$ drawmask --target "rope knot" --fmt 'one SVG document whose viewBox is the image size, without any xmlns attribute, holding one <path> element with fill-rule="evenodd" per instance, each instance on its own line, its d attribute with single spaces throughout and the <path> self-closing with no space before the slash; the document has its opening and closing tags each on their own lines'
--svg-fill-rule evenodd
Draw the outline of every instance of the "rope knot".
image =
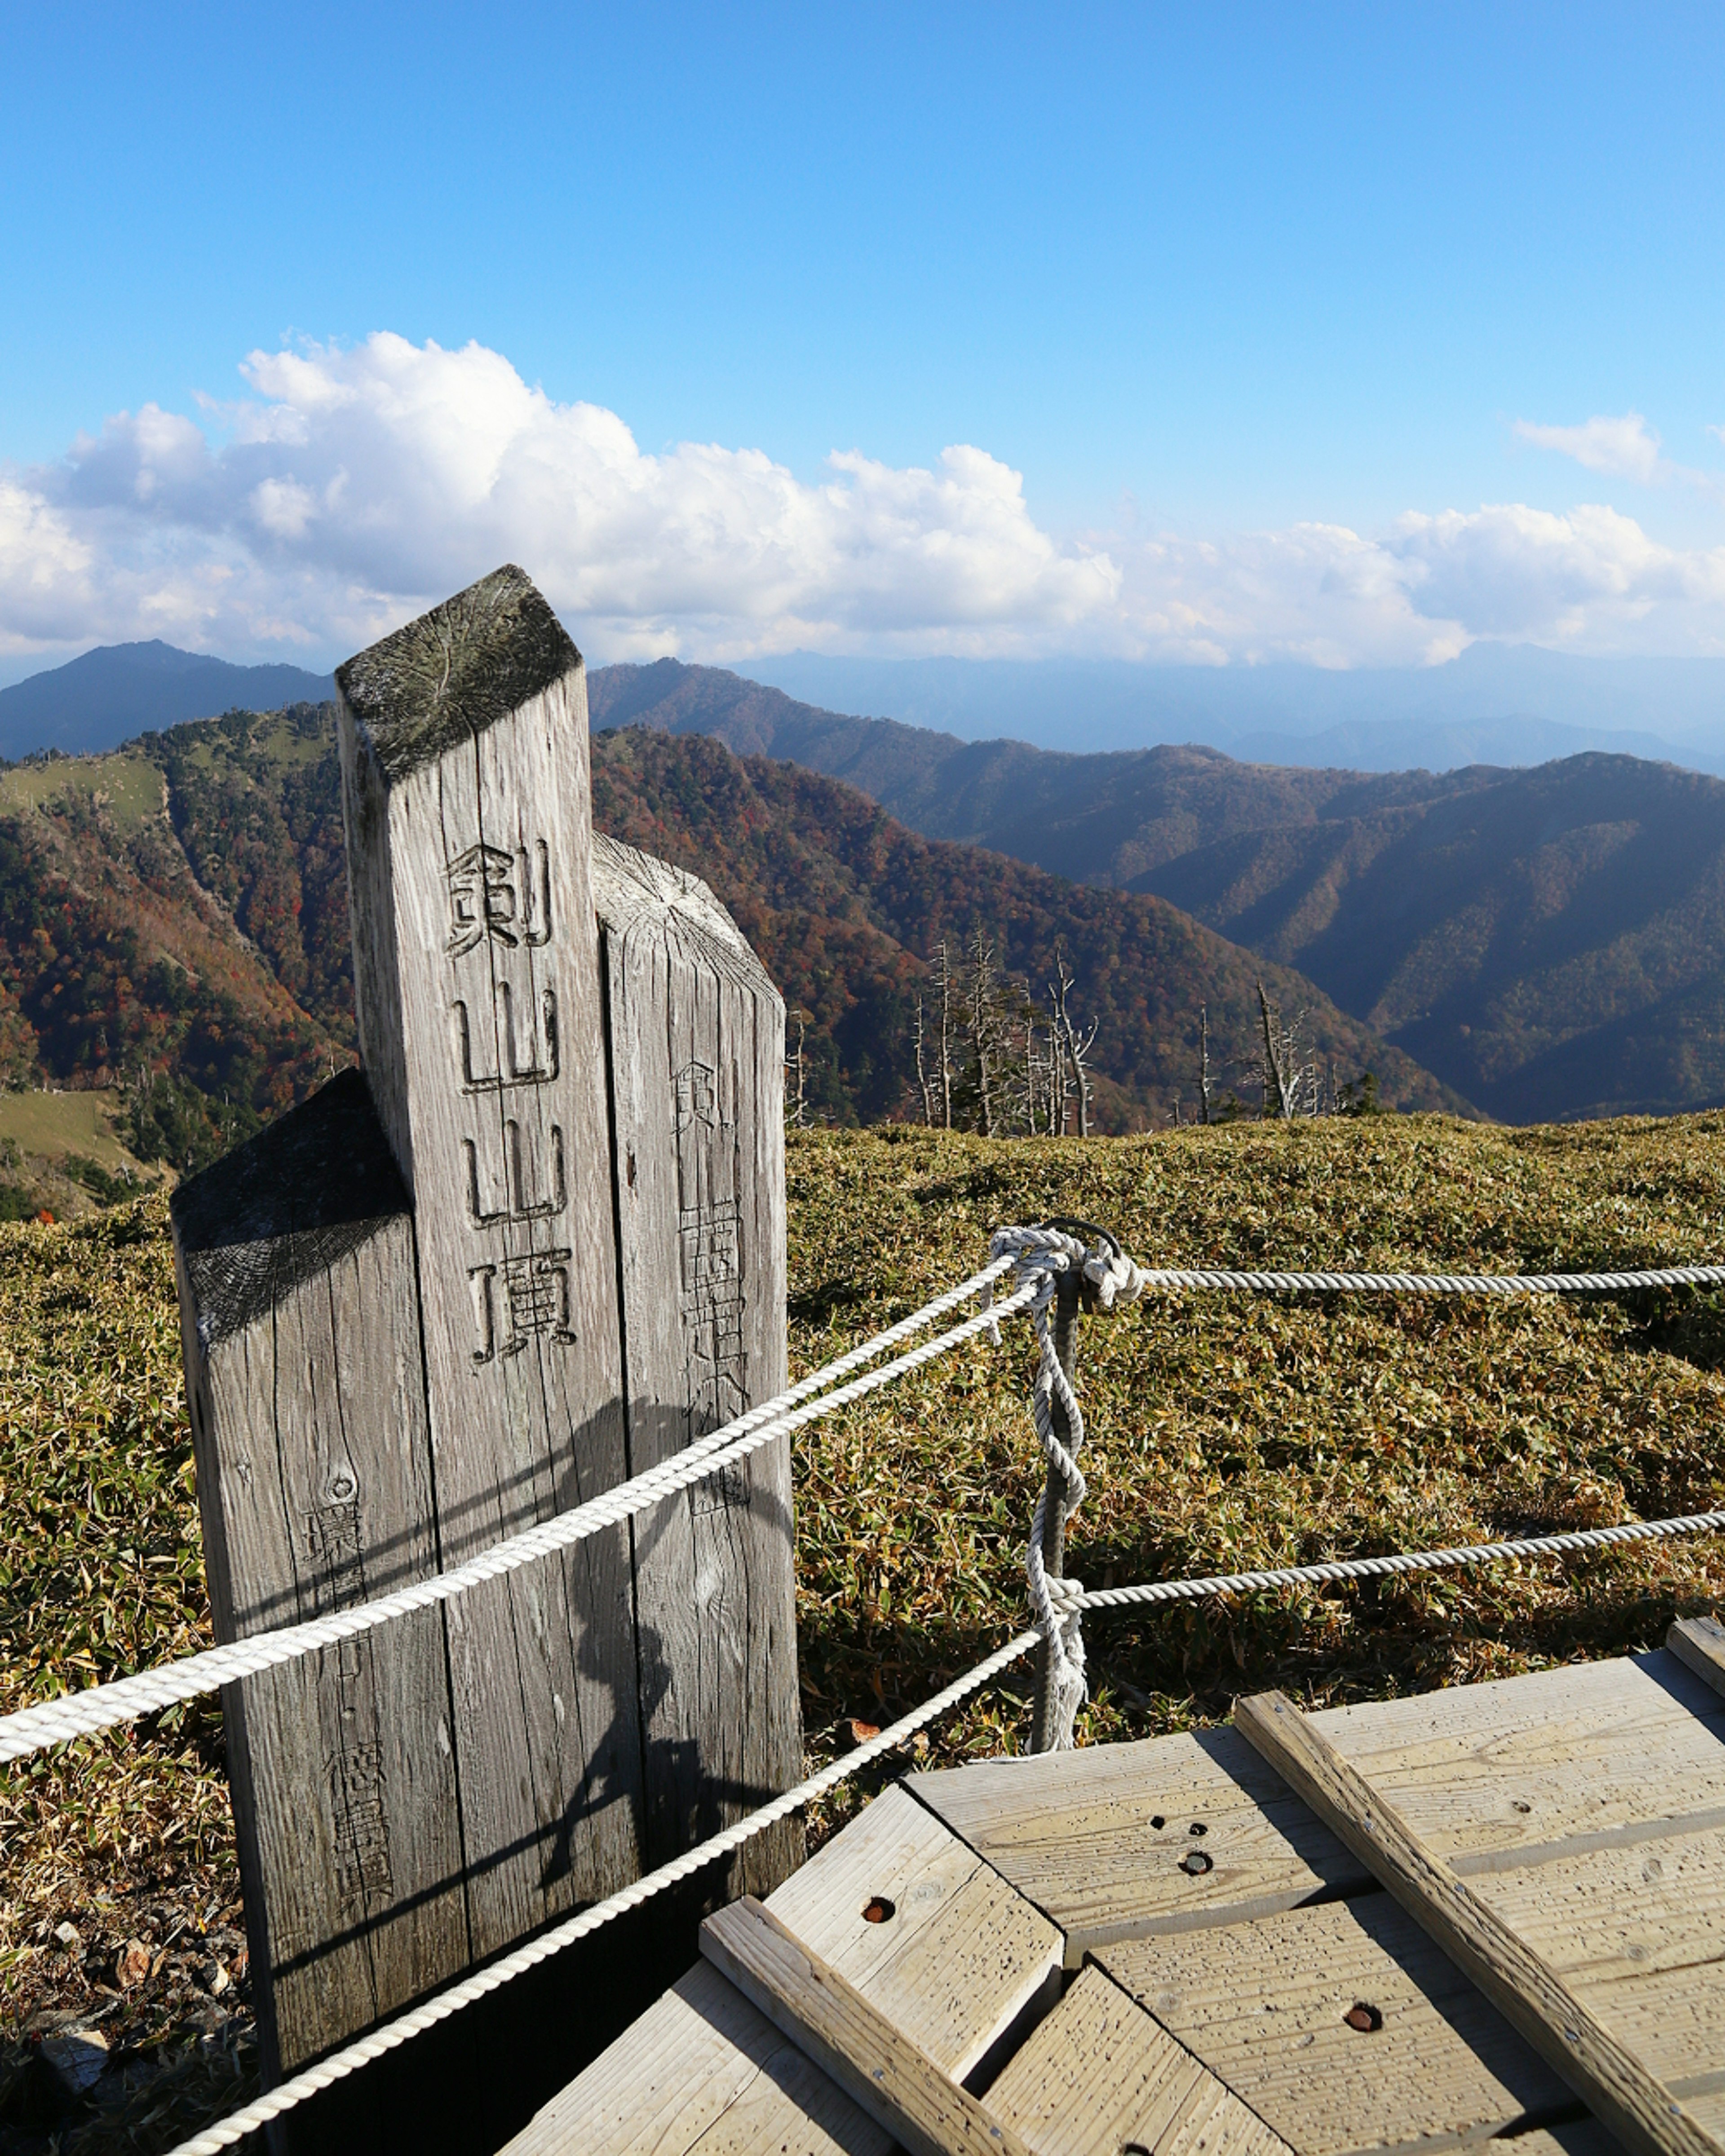
<svg viewBox="0 0 1725 2156">
<path fill-rule="evenodd" d="M 1029 1310 L 1038 1342 L 1039 1366 L 1031 1398 L 1034 1420 L 1048 1469 L 1048 1478 L 1036 1506 L 1025 1562 L 1029 1596 L 1045 1647 L 1055 1750 L 1072 1748 L 1076 1712 L 1087 1697 L 1085 1650 L 1081 1625 L 1084 1593 L 1081 1582 L 1049 1573 L 1043 1550 L 1050 1493 L 1055 1491 L 1068 1520 L 1085 1500 L 1086 1483 L 1076 1460 L 1086 1432 L 1076 1392 L 1056 1352 L 1051 1316 L 1060 1277 L 1077 1275 L 1086 1309 L 1107 1312 L 1138 1297 L 1147 1277 L 1125 1254 L 1112 1235 L 1081 1221 L 1057 1219 L 1036 1226 L 1002 1227 L 991 1240 L 991 1257 L 1011 1262 L 1015 1284 L 1037 1287 Z M 1063 1429 L 1055 1427 L 1055 1403 L 1059 1403 Z"/>
</svg>

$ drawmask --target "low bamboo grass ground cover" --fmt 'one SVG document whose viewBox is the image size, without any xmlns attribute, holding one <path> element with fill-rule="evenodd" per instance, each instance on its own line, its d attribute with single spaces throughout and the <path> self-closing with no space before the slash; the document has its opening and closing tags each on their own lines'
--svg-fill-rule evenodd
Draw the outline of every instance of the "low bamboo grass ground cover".
<svg viewBox="0 0 1725 2156">
<path fill-rule="evenodd" d="M 1162 1295 L 1080 1328 L 1089 1500 L 1073 1526 L 1068 1570 L 1097 1586 L 1464 1542 L 1708 1508 L 1725 1501 L 1725 1298 L 1682 1291 L 1574 1301 Z M 1141 1262 L 1297 1269 L 1575 1270 L 1702 1262 L 1725 1257 L 1725 1115 L 1522 1131 L 1419 1117 L 1230 1127 L 1116 1141 L 989 1142 L 908 1128 L 791 1137 L 792 1372 L 813 1368 L 978 1267 L 993 1226 L 1071 1214 L 1108 1225 Z M 164 1205 L 156 1199 L 61 1228 L 0 1227 L 0 1709 L 185 1652 L 208 1638 Z M 0 2005 L 16 2033 L 47 2015 L 105 2013 L 111 2041 L 175 2071 L 139 2089 L 123 2128 L 108 2113 L 100 2145 L 158 2148 L 239 2096 L 249 2073 L 234 1863 L 217 1713 L 213 1702 L 0 1772 Z M 1034 1346 L 1022 1319 L 998 1349 L 978 1342 L 796 1439 L 799 1636 L 808 1754 L 818 1764 L 927 1696 L 1025 1623 L 1022 1553 L 1041 1471 L 1026 1409 Z M 1235 1694 L 1277 1684 L 1316 1703 L 1429 1688 L 1657 1645 L 1671 1616 L 1725 1600 L 1725 1544 L 1706 1539 L 1587 1558 L 1087 1617 L 1092 1693 L 1080 1739 L 1113 1742 L 1225 1717 Z M 1024 1743 L 1029 1662 L 918 1742 L 918 1761 L 950 1764 Z M 828 1833 L 898 1763 L 840 1793 L 811 1826 Z M 122 1989 L 115 1957 L 131 1938 L 150 1948 L 151 1975 Z"/>
</svg>

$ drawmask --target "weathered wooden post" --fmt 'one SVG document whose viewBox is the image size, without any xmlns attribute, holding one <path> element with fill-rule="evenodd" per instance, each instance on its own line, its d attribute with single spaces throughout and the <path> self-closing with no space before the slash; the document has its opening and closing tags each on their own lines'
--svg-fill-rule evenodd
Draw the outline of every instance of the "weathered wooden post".
<svg viewBox="0 0 1725 2156">
<path fill-rule="evenodd" d="M 787 1385 L 783 999 L 733 922 L 700 880 L 599 834 L 593 860 L 608 1023 L 631 1466 L 639 1473 Z M 788 1441 L 781 1440 L 636 1522 L 636 1597 L 646 1753 L 648 1860 L 655 1864 L 717 1830 L 799 1777 L 802 1735 L 797 1676 Z M 801 1859 L 801 1825 L 788 1820 L 740 1851 L 731 1869 L 731 1894 L 768 1891 Z"/>
<path fill-rule="evenodd" d="M 173 1215 L 185 1361 L 208 1577 L 218 1638 L 223 1641 L 309 1619 L 431 1575 L 438 1569 L 433 1466 L 419 1350 L 413 1225 L 402 1183 L 359 1073 L 347 1072 L 294 1112 L 175 1194 Z M 226 1687 L 222 1703 L 265 2076 L 273 2080 L 464 1969 L 470 1958 L 442 1612 L 435 1610 Z"/>
<path fill-rule="evenodd" d="M 591 848 L 585 676 L 580 656 L 544 600 L 519 571 L 502 570 L 348 662 L 336 674 L 362 1064 L 414 1210 L 423 1335 L 442 1558 L 448 1566 L 626 1479 L 622 1360 Z M 619 1528 L 450 1604 L 448 1625 L 473 1950 L 480 1958 L 639 1872 L 641 1759 L 628 1529 Z"/>
<path fill-rule="evenodd" d="M 349 662 L 336 675 L 363 1081 L 351 1073 L 177 1194 L 173 1215 L 212 1603 L 223 1639 L 367 1599 L 462 1559 L 607 1489 L 784 1384 L 783 1004 L 732 922 L 698 880 L 603 841 L 596 910 L 581 656 L 528 579 L 506 568 Z M 240 1683 L 224 1702 L 267 2073 L 272 2079 L 755 1806 L 800 1773 L 787 1440 L 637 1519 L 357 1643 Z M 796 1830 L 771 1835 L 732 1868 L 733 1889 L 770 1887 L 797 1859 Z"/>
</svg>

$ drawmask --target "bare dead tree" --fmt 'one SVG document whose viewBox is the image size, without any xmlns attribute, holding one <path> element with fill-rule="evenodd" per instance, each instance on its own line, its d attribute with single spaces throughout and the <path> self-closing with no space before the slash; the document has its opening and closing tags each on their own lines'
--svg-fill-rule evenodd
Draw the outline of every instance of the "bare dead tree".
<svg viewBox="0 0 1725 2156">
<path fill-rule="evenodd" d="M 1050 983 L 1049 993 L 1054 1015 L 1054 1027 L 1060 1045 L 1062 1068 L 1061 1091 L 1058 1103 L 1060 1131 L 1065 1132 L 1067 1100 L 1076 1097 L 1080 1137 L 1087 1138 L 1090 1134 L 1090 1109 L 1095 1094 L 1088 1060 L 1099 1030 L 1100 1020 L 1093 1021 L 1087 1030 L 1070 1014 L 1069 997 L 1076 978 L 1068 972 L 1062 947 L 1056 943 L 1055 982 Z"/>
<path fill-rule="evenodd" d="M 1199 1122 L 1208 1127 L 1212 1119 L 1211 1111 L 1213 1081 L 1211 1070 L 1207 1002 L 1200 1006 Z"/>
<path fill-rule="evenodd" d="M 1001 1024 L 994 946 L 979 920 L 974 927 L 969 953 L 969 975 L 966 996 L 966 1014 L 980 1127 L 984 1136 L 996 1136 L 1000 1073 Z"/>
<path fill-rule="evenodd" d="M 1256 984 L 1260 1009 L 1263 1047 L 1262 1074 L 1264 1105 L 1262 1112 L 1266 1118 L 1290 1119 L 1296 1113 L 1297 1082 L 1291 1055 L 1287 1054 L 1279 1012 L 1273 1010 L 1260 979 Z"/>
<path fill-rule="evenodd" d="M 1263 1115 L 1267 1118 L 1286 1120 L 1319 1115 L 1322 1103 L 1322 1079 L 1316 1055 L 1304 1050 L 1300 1038 L 1304 1011 L 1284 1026 L 1279 1009 L 1271 1004 L 1260 980 L 1257 984 L 1263 1034 Z"/>
<path fill-rule="evenodd" d="M 792 1014 L 798 1029 L 795 1046 L 785 1060 L 788 1081 L 785 1116 L 787 1127 L 798 1129 L 807 1127 L 806 1076 L 805 1048 L 808 1014 L 799 1008 Z"/>
<path fill-rule="evenodd" d="M 937 1084 L 927 1069 L 926 1014 L 922 996 L 917 996 L 914 1046 L 916 1076 L 925 1124 L 931 1127 L 936 1122 Z"/>
<path fill-rule="evenodd" d="M 947 944 L 943 938 L 939 947 L 937 980 L 941 996 L 939 1092 L 942 1127 L 950 1130 L 952 1127 L 952 1052 L 954 1028 L 953 997 L 953 978 Z"/>
</svg>

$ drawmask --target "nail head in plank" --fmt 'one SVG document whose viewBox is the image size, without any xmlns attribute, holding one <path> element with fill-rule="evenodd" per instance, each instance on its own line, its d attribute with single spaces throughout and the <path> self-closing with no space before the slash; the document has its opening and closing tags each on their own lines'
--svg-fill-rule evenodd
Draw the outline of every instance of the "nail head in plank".
<svg viewBox="0 0 1725 2156">
<path fill-rule="evenodd" d="M 1669 1629 L 1666 1648 L 1717 1691 L 1725 1695 L 1725 1630 L 1712 1615 L 1677 1620 Z"/>
<path fill-rule="evenodd" d="M 439 1568 L 414 1278 L 413 1224 L 398 1174 L 360 1074 L 350 1070 L 175 1193 L 171 1207 L 205 1562 L 218 1640 L 223 1643 L 348 1606 L 430 1576 Z M 443 1617 L 437 1609 L 223 1688 L 228 1754 L 265 2075 L 270 2082 L 461 1971 L 470 1961 Z"/>
<path fill-rule="evenodd" d="M 732 2156 L 786 2150 L 796 2156 L 890 2156 L 891 2135 L 847 2097 L 711 1966 L 701 1961 L 506 2143 L 500 2156 Z"/>
<path fill-rule="evenodd" d="M 1302 2156 L 1332 2156 L 1414 2143 L 1435 2148 L 1516 2131 L 1572 2103 L 1568 2087 L 1389 1896 L 1369 1891 L 1351 1900 L 1289 1911 L 1234 1927 L 1126 1940 L 1098 1950 L 1096 1962 Z M 1375 2010 L 1382 2025 L 1359 2029 L 1346 2019 L 1359 2005 Z"/>
<path fill-rule="evenodd" d="M 983 2102 L 989 2113 L 1018 2133 L 1037 2156 L 1117 2156 L 1123 2148 L 1135 2147 L 1158 2156 L 1291 2156 L 1287 2145 L 1238 2097 L 1097 1967 L 1082 1971 L 1057 2006 L 1037 2026 L 988 2090 Z"/>
<path fill-rule="evenodd" d="M 1033 2156 L 1019 2136 L 993 2119 L 979 2102 L 906 2038 L 848 1982 L 811 1953 L 757 1902 L 747 1897 L 705 1920 L 701 1934 L 701 1953 L 866 2112 L 895 2136 L 911 2156 Z"/>
<path fill-rule="evenodd" d="M 595 833 L 593 872 L 606 1003 L 631 1471 L 638 1474 L 669 1459 L 696 1439 L 787 1387 L 783 998 L 730 916 L 701 879 Z M 797 1671 L 790 1442 L 788 1435 L 636 1519 L 634 1553 L 646 1768 L 646 1863 L 665 1862 L 791 1785 L 802 1774 L 802 1728 Z M 803 1824 L 793 1819 L 752 1838 L 731 1861 L 725 1897 L 771 1891 L 803 1856 Z"/>
<path fill-rule="evenodd" d="M 1282 1694 L 1272 1691 L 1237 1702 L 1235 1724 L 1625 2144 L 1644 2156 L 1717 2156 L 1718 2147 L 1640 2060 L 1621 2043 L 1468 1885 L 1437 1861 L 1394 1810 Z"/>
<path fill-rule="evenodd" d="M 1064 1943 L 1058 1928 L 901 1786 L 883 1792 L 772 1896 L 766 1907 L 808 1949 L 853 1985 L 877 2012 L 954 2079 L 963 2080 L 1026 2010 L 1056 1994 Z"/>
<path fill-rule="evenodd" d="M 617 1485 L 628 1474 L 597 932 L 592 898 L 586 680 L 580 656 L 531 582 L 512 567 L 491 575 L 336 670 L 357 1016 L 364 1068 L 413 1205 L 441 1553 L 449 1565 Z M 622 1527 L 462 1596 L 447 1613 L 473 1946 L 480 1957 L 639 1876 L 641 1753 L 629 1531 Z"/>
</svg>

